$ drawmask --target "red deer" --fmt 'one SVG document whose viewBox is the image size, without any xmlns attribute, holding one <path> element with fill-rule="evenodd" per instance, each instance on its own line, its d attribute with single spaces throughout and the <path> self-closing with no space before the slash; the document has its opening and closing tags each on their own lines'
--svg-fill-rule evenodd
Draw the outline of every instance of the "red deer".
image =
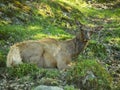
<svg viewBox="0 0 120 90">
<path fill-rule="evenodd" d="M 77 34 L 75 38 L 69 40 L 61 41 L 50 38 L 40 40 L 36 40 L 26 41 L 15 44 L 11 47 L 7 57 L 7 67 L 10 67 L 18 65 L 24 63 L 31 63 L 35 64 L 39 67 L 48 68 L 54 68 L 63 69 L 67 68 L 71 61 L 73 57 L 75 57 L 79 55 L 84 49 L 86 47 L 92 33 L 101 29 L 102 28 L 101 26 L 92 28 L 91 27 L 87 27 L 83 25 L 79 24 L 79 28 L 80 32 L 81 33 Z"/>
</svg>

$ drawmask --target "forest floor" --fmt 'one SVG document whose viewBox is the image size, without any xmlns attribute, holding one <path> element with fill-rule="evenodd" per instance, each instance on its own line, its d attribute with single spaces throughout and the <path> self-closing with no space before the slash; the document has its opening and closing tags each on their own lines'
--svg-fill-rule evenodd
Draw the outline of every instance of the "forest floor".
<svg viewBox="0 0 120 90">
<path fill-rule="evenodd" d="M 45 0 L 25 1 L 21 2 L 20 0 L 15 0 L 17 1 L 0 1 L 0 90 L 30 90 L 35 88 L 36 86 L 41 85 L 45 85 L 58 86 L 62 87 L 66 90 L 90 90 L 90 86 L 89 83 L 84 86 L 78 87 L 79 85 L 76 84 L 76 82 L 72 81 L 69 84 L 69 79 L 74 80 L 74 77 L 77 82 L 82 82 L 77 80 L 75 76 L 71 77 L 67 80 L 66 79 L 68 73 L 74 71 L 60 71 L 56 69 L 41 69 L 38 71 L 31 73 L 27 71 L 37 70 L 36 67 L 30 68 L 32 67 L 26 66 L 21 68 L 13 69 L 6 68 L 6 57 L 9 50 L 10 46 L 17 42 L 28 40 L 33 39 L 31 40 L 36 40 L 47 37 L 54 38 L 61 40 L 64 40 L 73 38 L 78 30 L 76 29 L 77 27 L 75 20 L 77 19 L 78 20 L 83 24 L 87 26 L 99 26 L 99 25 L 104 27 L 103 30 L 93 36 L 89 43 L 88 47 L 84 50 L 84 52 L 79 55 L 75 62 L 85 62 L 83 61 L 87 59 L 94 60 L 98 60 L 101 65 L 106 69 L 106 72 L 108 71 L 111 77 L 113 78 L 112 81 L 111 89 L 101 89 L 104 90 L 120 90 L 120 6 L 120 2 L 112 3 L 101 3 L 103 4 L 97 3 L 88 4 L 81 2 L 70 1 L 64 0 L 53 0 L 49 1 Z M 91 87 L 91 90 L 98 90 L 98 88 Z M 103 84 L 99 83 L 99 84 L 104 86 L 104 84 L 107 81 L 101 83 L 103 83 Z M 89 62 L 88 63 L 89 65 L 93 65 Z M 102 78 L 106 77 L 107 78 L 106 74 Z M 84 71 L 84 67 L 80 67 L 83 69 Z M 89 86 L 86 89 L 85 86 Z M 97 63 L 92 63 L 95 64 Z"/>
</svg>

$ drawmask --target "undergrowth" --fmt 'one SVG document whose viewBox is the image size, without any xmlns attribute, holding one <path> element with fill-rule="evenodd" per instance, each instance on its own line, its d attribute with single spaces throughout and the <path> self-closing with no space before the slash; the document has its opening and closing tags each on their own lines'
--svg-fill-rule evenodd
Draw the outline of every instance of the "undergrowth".
<svg viewBox="0 0 120 90">
<path fill-rule="evenodd" d="M 34 74 L 34 73 L 39 71 L 39 69 L 36 65 L 28 64 L 22 64 L 20 65 L 15 67 L 7 68 L 7 73 L 8 71 L 9 77 L 16 78 L 14 77 L 18 77 L 19 78 L 30 74 Z"/>
<path fill-rule="evenodd" d="M 53 85 L 63 85 L 61 84 L 65 83 L 65 90 L 69 90 L 67 89 L 74 90 L 78 90 L 75 88 L 81 88 L 87 90 L 90 88 L 94 90 L 98 89 L 99 90 L 104 89 L 102 90 L 107 90 L 107 89 L 111 90 L 112 88 L 112 78 L 104 66 L 99 63 L 98 61 L 94 60 L 83 60 L 79 62 L 77 62 L 69 69 L 64 72 L 65 71 L 59 71 L 55 69 L 46 69 L 38 68 L 37 66 L 30 64 L 23 64 L 16 67 L 8 68 L 7 67 L 7 72 L 9 76 L 8 77 L 12 79 L 15 78 L 19 78 L 26 77 L 28 75 L 32 78 L 30 79 L 37 81 L 38 83 L 38 84 Z M 41 79 L 39 83 L 38 81 L 37 80 Z M 68 87 L 67 85 L 68 83 Z M 72 86 L 73 85 L 75 86 Z"/>
<path fill-rule="evenodd" d="M 95 89 L 100 90 L 109 90 L 107 89 L 111 90 L 112 86 L 112 78 L 106 69 L 99 63 L 95 60 L 83 60 L 79 62 L 76 62 L 75 66 L 71 67 L 73 68 L 67 71 L 66 80 L 69 84 L 73 84 L 78 87 L 81 88 L 83 88 L 83 90 L 90 90 L 88 89 L 97 90 Z"/>
</svg>

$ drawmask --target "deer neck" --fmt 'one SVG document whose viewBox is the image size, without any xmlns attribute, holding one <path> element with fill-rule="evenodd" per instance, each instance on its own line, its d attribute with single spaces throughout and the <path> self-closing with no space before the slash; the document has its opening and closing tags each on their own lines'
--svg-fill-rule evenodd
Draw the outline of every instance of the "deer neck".
<svg viewBox="0 0 120 90">
<path fill-rule="evenodd" d="M 68 51 L 71 57 L 76 57 L 84 50 L 87 45 L 88 41 L 84 41 L 80 40 L 80 37 L 79 39 L 76 35 L 76 37 L 66 42 L 67 48 Z"/>
</svg>

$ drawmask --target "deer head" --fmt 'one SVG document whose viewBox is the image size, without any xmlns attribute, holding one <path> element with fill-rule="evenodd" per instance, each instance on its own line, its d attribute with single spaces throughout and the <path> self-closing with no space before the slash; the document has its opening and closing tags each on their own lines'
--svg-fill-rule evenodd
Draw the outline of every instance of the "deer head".
<svg viewBox="0 0 120 90">
<path fill-rule="evenodd" d="M 77 24 L 79 28 L 80 32 L 78 36 L 77 34 L 77 39 L 78 37 L 81 41 L 86 42 L 89 40 L 90 40 L 91 35 L 96 32 L 97 32 L 103 28 L 103 26 L 94 27 L 86 26 L 82 24 L 79 22 L 77 22 Z"/>
</svg>

